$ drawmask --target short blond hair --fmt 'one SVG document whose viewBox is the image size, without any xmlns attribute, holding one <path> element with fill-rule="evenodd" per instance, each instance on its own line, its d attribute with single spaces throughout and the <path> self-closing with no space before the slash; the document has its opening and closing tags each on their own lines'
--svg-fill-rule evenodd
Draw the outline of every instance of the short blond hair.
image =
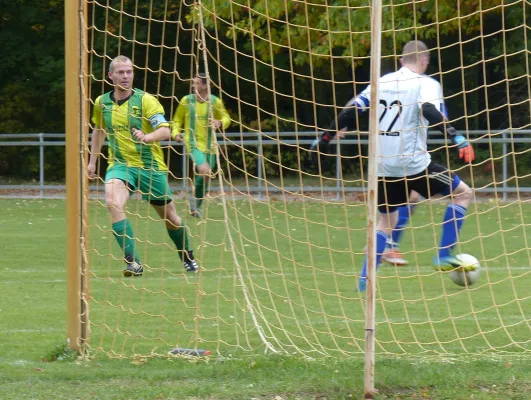
<svg viewBox="0 0 531 400">
<path fill-rule="evenodd" d="M 410 41 L 404 45 L 402 53 L 402 59 L 404 63 L 415 63 L 419 61 L 419 56 L 425 56 L 429 57 L 430 54 L 428 46 L 424 42 L 416 40 L 412 40 L 414 41 Z"/>
<path fill-rule="evenodd" d="M 109 66 L 109 71 L 111 74 L 114 70 L 116 66 L 116 64 L 121 63 L 131 63 L 132 65 L 132 61 L 127 57 L 122 55 L 118 55 L 112 60 Z"/>
</svg>

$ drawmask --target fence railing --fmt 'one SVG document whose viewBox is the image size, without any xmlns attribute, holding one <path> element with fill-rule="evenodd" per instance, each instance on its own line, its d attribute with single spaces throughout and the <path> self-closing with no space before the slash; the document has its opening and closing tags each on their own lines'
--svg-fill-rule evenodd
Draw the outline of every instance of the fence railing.
<svg viewBox="0 0 531 400">
<path fill-rule="evenodd" d="M 28 133 L 0 134 L 0 147 L 13 146 L 39 146 L 39 181 L 38 185 L 30 184 L 8 185 L 0 184 L 0 189 L 15 190 L 38 190 L 41 198 L 46 190 L 64 190 L 66 185 L 56 185 L 46 184 L 44 169 L 45 161 L 45 147 L 54 146 L 65 147 L 65 133 Z M 509 187 L 507 183 L 509 177 L 508 170 L 508 144 L 531 143 L 531 130 L 517 130 L 489 131 L 478 130 L 466 132 L 469 137 L 478 137 L 473 143 L 502 143 L 502 182 L 501 187 L 480 189 L 481 192 L 502 192 L 504 200 L 509 192 L 531 192 L 531 187 Z M 262 158 L 264 146 L 283 144 L 290 145 L 302 145 L 309 146 L 315 138 L 315 132 L 227 132 L 222 140 L 217 140 L 220 145 L 256 146 L 258 156 Z M 341 156 L 338 152 L 336 156 L 336 187 L 326 187 L 326 191 L 336 192 L 338 199 L 343 192 L 354 192 L 364 190 L 359 187 L 343 187 L 341 180 Z M 257 161 L 257 186 L 251 187 L 239 188 L 259 193 L 260 198 L 264 191 L 262 163 Z M 364 131 L 355 139 L 347 138 L 341 139 L 341 144 L 355 144 L 368 145 L 368 140 Z M 437 132 L 428 139 L 428 144 L 443 144 L 448 142 Z M 303 190 L 308 191 L 322 191 L 322 187 L 306 187 L 290 186 L 283 189 L 293 191 Z M 187 157 L 182 157 L 182 169 L 184 178 L 188 173 L 187 168 L 188 162 Z M 183 143 L 163 141 L 162 145 L 171 145 L 175 147 L 182 147 Z M 175 189 L 182 190 L 187 190 L 187 179 L 183 179 L 182 186 Z M 276 189 L 267 187 L 268 192 Z M 465 134 L 464 130 L 457 133 Z M 90 186 L 89 190 L 97 187 Z"/>
</svg>

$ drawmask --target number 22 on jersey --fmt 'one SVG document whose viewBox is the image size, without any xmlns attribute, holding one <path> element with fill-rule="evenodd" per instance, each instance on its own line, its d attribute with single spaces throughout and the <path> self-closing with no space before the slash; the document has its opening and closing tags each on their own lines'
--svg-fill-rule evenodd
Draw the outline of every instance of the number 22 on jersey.
<svg viewBox="0 0 531 400">
<path fill-rule="evenodd" d="M 398 119 L 402 111 L 402 105 L 399 100 L 395 100 L 388 104 L 386 100 L 380 98 L 379 104 L 383 106 L 383 111 L 381 115 L 379 120 L 381 129 L 380 132 L 381 135 L 390 136 L 399 136 L 401 131 L 394 131 L 392 130 Z"/>
</svg>

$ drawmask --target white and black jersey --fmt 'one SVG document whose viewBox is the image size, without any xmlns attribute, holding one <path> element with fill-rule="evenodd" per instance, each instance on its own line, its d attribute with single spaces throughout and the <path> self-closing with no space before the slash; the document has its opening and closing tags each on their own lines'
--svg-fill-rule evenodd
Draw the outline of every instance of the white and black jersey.
<svg viewBox="0 0 531 400">
<path fill-rule="evenodd" d="M 380 78 L 380 108 L 379 118 L 380 128 L 378 156 L 378 176 L 393 177 L 403 177 L 417 174 L 426 169 L 430 163 L 431 157 L 427 150 L 427 130 L 429 123 L 422 115 L 421 108 L 423 103 L 432 103 L 441 113 L 445 114 L 444 102 L 440 84 L 435 80 L 425 75 L 418 74 L 403 66 L 399 71 L 387 74 Z M 363 108 L 369 108 L 371 86 L 369 86 L 348 104 Z"/>
</svg>

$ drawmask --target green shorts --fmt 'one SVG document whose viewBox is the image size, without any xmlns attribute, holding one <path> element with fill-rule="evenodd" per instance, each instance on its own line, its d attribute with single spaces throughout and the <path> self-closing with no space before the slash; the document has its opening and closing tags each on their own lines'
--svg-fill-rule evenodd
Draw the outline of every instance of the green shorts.
<svg viewBox="0 0 531 400">
<path fill-rule="evenodd" d="M 197 149 L 193 149 L 190 153 L 190 156 L 195 166 L 198 166 L 205 163 L 208 163 L 212 171 L 214 171 L 216 164 L 216 153 L 206 153 L 201 151 Z"/>
<path fill-rule="evenodd" d="M 138 167 L 128 167 L 123 164 L 114 164 L 106 170 L 105 183 L 112 179 L 118 179 L 124 182 L 131 191 L 140 191 L 143 199 L 153 203 L 161 203 L 165 204 L 172 201 L 172 196 L 168 181 L 168 175 L 166 171 L 158 171 L 148 170 Z"/>
</svg>

